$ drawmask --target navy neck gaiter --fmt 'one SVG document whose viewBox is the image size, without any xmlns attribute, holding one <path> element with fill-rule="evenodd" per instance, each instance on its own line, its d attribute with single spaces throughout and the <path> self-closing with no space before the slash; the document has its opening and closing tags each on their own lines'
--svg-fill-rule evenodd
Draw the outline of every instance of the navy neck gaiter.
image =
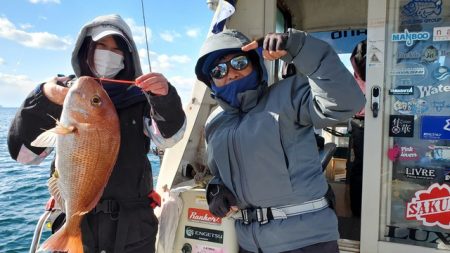
<svg viewBox="0 0 450 253">
<path fill-rule="evenodd" d="M 240 93 L 249 90 L 253 90 L 257 88 L 259 84 L 259 76 L 257 71 L 253 70 L 250 74 L 243 78 L 232 82 L 222 87 L 217 87 L 213 82 L 211 87 L 215 94 L 215 95 L 228 103 L 235 108 L 240 108 L 240 102 L 237 96 Z"/>
<path fill-rule="evenodd" d="M 141 89 L 135 86 L 131 86 L 122 84 L 109 83 L 106 81 L 102 82 L 104 88 L 108 94 L 117 109 L 122 109 L 139 102 L 146 101 L 146 98 Z"/>
</svg>

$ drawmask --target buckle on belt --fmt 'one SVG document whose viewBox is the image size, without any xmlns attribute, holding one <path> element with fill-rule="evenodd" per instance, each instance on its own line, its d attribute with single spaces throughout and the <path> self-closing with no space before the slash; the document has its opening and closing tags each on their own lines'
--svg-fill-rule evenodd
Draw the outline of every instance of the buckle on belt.
<svg viewBox="0 0 450 253">
<path fill-rule="evenodd" d="M 250 209 L 241 209 L 242 220 L 243 224 L 248 225 L 253 222 L 258 222 L 262 225 L 267 224 L 271 219 L 272 221 L 273 217 L 271 214 L 271 209 L 270 207 L 266 208 L 264 208 L 258 207 L 260 208 Z"/>
<path fill-rule="evenodd" d="M 101 201 L 95 206 L 93 210 L 95 214 L 96 213 L 102 212 L 105 213 L 110 214 L 119 212 L 120 207 L 118 202 L 114 200 L 104 200 L 102 201 Z"/>
</svg>

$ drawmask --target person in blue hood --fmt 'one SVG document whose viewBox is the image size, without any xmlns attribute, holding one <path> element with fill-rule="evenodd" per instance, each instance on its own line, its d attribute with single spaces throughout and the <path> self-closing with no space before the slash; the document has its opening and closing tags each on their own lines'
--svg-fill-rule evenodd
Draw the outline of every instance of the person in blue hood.
<svg viewBox="0 0 450 253">
<path fill-rule="evenodd" d="M 205 135 L 207 143 L 207 164 L 213 176 L 207 187 L 207 199 L 210 211 L 218 217 L 229 216 L 236 219 L 235 223 L 240 252 L 273 252 L 332 253 L 339 252 L 337 241 L 339 237 L 337 218 L 326 195 L 329 190 L 327 182 L 323 174 L 315 137 L 314 130 L 345 122 L 364 106 L 365 98 L 351 74 L 328 44 L 301 31 L 290 29 L 285 33 L 272 33 L 265 36 L 260 47 L 256 41 L 252 42 L 239 31 L 227 29 L 206 39 L 195 68 L 197 78 L 208 86 L 223 111 L 210 119 L 205 128 Z M 280 59 L 295 66 L 296 74 L 269 85 L 263 59 L 270 61 Z"/>
<path fill-rule="evenodd" d="M 55 126 L 55 119 L 60 117 L 63 102 L 72 78 L 83 76 L 90 76 L 98 79 L 114 104 L 120 121 L 121 142 L 117 160 L 103 194 L 94 209 L 84 216 L 81 224 L 84 253 L 105 252 L 119 252 L 148 253 L 155 252 L 155 243 L 158 226 L 158 221 L 152 209 L 157 203 L 153 187 L 151 164 L 147 156 L 150 149 L 150 140 L 161 149 L 172 146 L 183 137 L 186 121 L 180 98 L 176 90 L 161 73 L 142 73 L 138 52 L 130 28 L 120 16 L 115 14 L 97 17 L 83 26 L 80 31 L 72 55 L 72 65 L 75 75 L 71 77 L 58 77 L 37 86 L 29 95 L 19 109 L 9 129 L 8 146 L 12 158 L 23 164 L 39 164 L 53 149 L 33 147 L 30 143 L 42 132 Z M 54 221 L 52 231 L 57 230 L 64 218 L 63 214 Z M 59 249 L 60 252 L 68 249 Z M 130 86 L 130 82 L 136 85 Z"/>
</svg>

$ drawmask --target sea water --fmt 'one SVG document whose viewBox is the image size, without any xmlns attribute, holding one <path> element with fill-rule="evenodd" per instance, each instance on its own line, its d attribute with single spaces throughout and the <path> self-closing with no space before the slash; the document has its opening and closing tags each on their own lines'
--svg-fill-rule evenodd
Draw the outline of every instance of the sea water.
<svg viewBox="0 0 450 253">
<path fill-rule="evenodd" d="M 29 252 L 30 247 L 36 225 L 39 218 L 44 212 L 46 203 L 50 197 L 47 186 L 47 180 L 50 174 L 50 164 L 55 153 L 50 154 L 40 165 L 23 165 L 11 159 L 8 151 L 7 142 L 8 129 L 18 108 L 0 108 L 0 212 L 0 252 L 16 253 Z M 154 185 L 156 185 L 156 181 L 159 170 L 159 159 L 156 155 L 149 154 L 149 158 L 151 162 L 154 176 Z M 50 234 L 49 229 L 44 229 L 41 242 L 47 238 Z"/>
</svg>

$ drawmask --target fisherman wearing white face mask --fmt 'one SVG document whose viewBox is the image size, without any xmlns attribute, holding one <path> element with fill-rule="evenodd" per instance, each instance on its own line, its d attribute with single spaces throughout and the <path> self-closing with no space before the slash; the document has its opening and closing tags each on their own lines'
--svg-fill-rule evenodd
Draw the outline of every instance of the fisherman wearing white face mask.
<svg viewBox="0 0 450 253">
<path fill-rule="evenodd" d="M 117 15 L 99 16 L 82 27 L 72 54 L 72 64 L 76 77 L 87 76 L 98 78 L 115 105 L 120 121 L 121 143 L 118 157 L 111 176 L 100 200 L 96 207 L 85 216 L 81 224 L 84 253 L 97 252 L 154 252 L 158 223 L 152 208 L 158 203 L 153 191 L 151 167 L 147 156 L 151 140 L 160 148 L 170 147 L 182 138 L 186 122 L 180 99 L 175 89 L 161 73 L 142 74 L 137 48 L 132 38 L 131 30 L 121 17 Z M 38 164 L 51 152 L 52 148 L 39 148 L 29 145 L 42 131 L 55 127 L 55 122 L 52 118 L 59 118 L 70 78 L 60 77 L 41 84 L 27 97 L 11 125 L 8 138 L 8 146 L 12 158 L 24 164 Z M 59 216 L 51 230 L 57 230 L 65 216 Z M 63 247 L 57 251 L 67 251 Z M 129 86 L 133 81 L 136 86 Z"/>
</svg>

